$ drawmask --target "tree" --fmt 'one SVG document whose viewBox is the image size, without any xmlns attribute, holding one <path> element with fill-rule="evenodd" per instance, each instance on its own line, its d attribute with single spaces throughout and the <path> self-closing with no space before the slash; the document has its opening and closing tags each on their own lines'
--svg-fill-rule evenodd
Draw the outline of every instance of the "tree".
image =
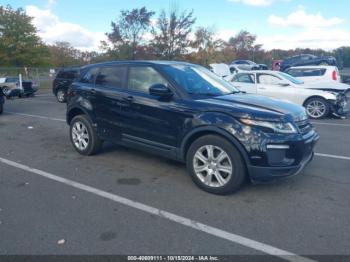
<svg viewBox="0 0 350 262">
<path fill-rule="evenodd" d="M 238 33 L 235 37 L 230 38 L 228 44 L 232 47 L 236 54 L 238 59 L 248 59 L 255 60 L 255 58 L 256 54 L 260 52 L 263 45 L 255 44 L 256 40 L 256 36 L 248 32 L 243 30 Z"/>
<path fill-rule="evenodd" d="M 115 22 L 111 21 L 112 32 L 106 34 L 110 43 L 103 42 L 102 45 L 103 48 L 112 55 L 128 59 L 130 58 L 135 60 L 138 47 L 142 41 L 145 33 L 147 32 L 150 27 L 151 23 L 151 19 L 155 12 L 146 10 L 146 7 L 143 7 L 139 9 L 125 10 L 121 11 L 120 18 Z"/>
<path fill-rule="evenodd" d="M 220 39 L 215 39 L 215 32 L 213 28 L 198 27 L 194 34 L 194 39 L 191 43 L 191 47 L 196 49 L 196 51 L 192 57 L 195 62 L 207 66 L 212 62 L 216 62 L 217 53 L 222 51 L 224 47 L 224 41 Z"/>
<path fill-rule="evenodd" d="M 0 62 L 4 65 L 20 67 L 25 66 L 37 66 L 47 64 L 48 60 L 48 51 L 46 47 L 42 42 L 40 38 L 37 34 L 37 30 L 32 23 L 32 17 L 28 17 L 22 8 L 15 10 L 9 5 L 5 7 L 0 6 Z"/>
<path fill-rule="evenodd" d="M 156 28 L 153 28 L 152 32 L 154 37 L 152 45 L 158 57 L 162 57 L 171 60 L 177 57 L 179 57 L 186 53 L 187 50 L 190 45 L 189 35 L 196 20 L 193 16 L 193 11 L 183 11 L 180 15 L 175 7 L 170 12 L 168 17 L 164 10 L 162 10 L 157 22 Z"/>
<path fill-rule="evenodd" d="M 70 43 L 66 42 L 56 42 L 55 44 L 48 47 L 50 52 L 51 60 L 51 64 L 55 67 L 62 67 L 77 66 L 84 63 L 82 55 L 82 52 L 81 52 L 73 47 L 72 47 Z"/>
</svg>

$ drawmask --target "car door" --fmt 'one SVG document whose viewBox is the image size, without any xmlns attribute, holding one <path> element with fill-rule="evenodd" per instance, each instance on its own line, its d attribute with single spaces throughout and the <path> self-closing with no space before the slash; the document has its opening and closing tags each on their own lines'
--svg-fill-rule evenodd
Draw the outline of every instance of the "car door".
<svg viewBox="0 0 350 262">
<path fill-rule="evenodd" d="M 96 79 L 95 85 L 90 89 L 92 100 L 91 98 L 98 124 L 98 129 L 101 136 L 111 140 L 118 141 L 121 139 L 123 116 L 121 113 L 121 108 L 124 102 L 125 97 L 127 93 L 126 87 L 127 71 L 127 66 L 119 65 L 110 65 L 106 66 L 100 67 Z"/>
<path fill-rule="evenodd" d="M 177 103 L 178 98 L 175 93 L 171 99 L 161 99 L 158 97 L 150 95 L 149 89 L 152 85 L 159 84 L 167 86 L 172 89 L 171 85 L 168 82 L 156 69 L 150 66 L 130 66 L 128 76 L 128 95 L 121 109 L 124 116 L 122 140 L 129 144 L 133 144 L 144 149 L 155 149 L 154 151 L 164 152 L 164 154 L 175 154 L 175 149 L 177 145 L 177 139 L 180 131 L 183 126 L 183 121 L 185 114 Z"/>
<path fill-rule="evenodd" d="M 255 81 L 255 74 L 251 73 L 239 73 L 235 75 L 232 81 L 233 85 L 239 89 L 241 91 L 248 93 L 256 94 L 257 92 L 257 87 Z"/>
<path fill-rule="evenodd" d="M 297 103 L 296 98 L 296 89 L 294 85 L 288 84 L 283 83 L 283 79 L 280 78 L 274 75 L 266 73 L 261 73 L 257 74 L 257 93 L 262 95 L 279 99 L 295 103 Z"/>
</svg>

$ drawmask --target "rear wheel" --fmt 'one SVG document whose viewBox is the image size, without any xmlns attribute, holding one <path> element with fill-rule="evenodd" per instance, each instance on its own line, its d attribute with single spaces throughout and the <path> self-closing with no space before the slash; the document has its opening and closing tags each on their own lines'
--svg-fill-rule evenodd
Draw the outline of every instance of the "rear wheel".
<svg viewBox="0 0 350 262">
<path fill-rule="evenodd" d="M 205 191 L 210 193 L 223 195 L 233 193 L 239 189 L 244 181 L 246 175 L 244 163 L 241 156 L 234 146 L 225 139 L 219 136 L 213 135 L 207 135 L 196 140 L 190 147 L 187 154 L 187 167 L 192 179 L 196 185 Z"/>
<path fill-rule="evenodd" d="M 60 89 L 59 89 L 56 94 L 56 97 L 58 102 L 62 103 L 66 102 L 66 92 L 64 90 Z"/>
<path fill-rule="evenodd" d="M 73 118 L 70 124 L 70 137 L 72 144 L 76 151 L 83 155 L 91 155 L 96 154 L 100 150 L 102 146 L 102 142 L 97 135 L 96 132 L 87 116 L 85 115 L 78 115 Z"/>
<path fill-rule="evenodd" d="M 330 109 L 328 102 L 325 99 L 321 98 L 312 98 L 308 100 L 307 100 L 304 105 L 306 109 L 306 111 L 309 117 L 313 119 L 321 119 L 326 117 L 329 115 Z"/>
<path fill-rule="evenodd" d="M 3 112 L 3 103 L 0 103 L 0 114 L 4 113 Z"/>
</svg>

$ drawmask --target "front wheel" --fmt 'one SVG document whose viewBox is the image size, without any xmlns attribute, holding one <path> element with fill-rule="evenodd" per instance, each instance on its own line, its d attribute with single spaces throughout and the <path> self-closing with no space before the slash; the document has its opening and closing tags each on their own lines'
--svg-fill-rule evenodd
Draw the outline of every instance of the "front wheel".
<svg viewBox="0 0 350 262">
<path fill-rule="evenodd" d="M 325 99 L 321 98 L 311 98 L 304 104 L 307 113 L 310 118 L 315 119 L 321 119 L 326 117 L 329 115 L 330 109 L 328 102 Z"/>
<path fill-rule="evenodd" d="M 219 136 L 213 135 L 207 135 L 196 140 L 190 147 L 187 154 L 187 167 L 192 179 L 196 185 L 205 191 L 210 193 L 222 195 L 233 193 L 240 188 L 246 176 L 245 166 L 240 154 L 234 146 L 225 139 Z"/>
<path fill-rule="evenodd" d="M 3 112 L 3 103 L 0 103 L 0 114 L 4 113 Z"/>
<path fill-rule="evenodd" d="M 76 151 L 83 155 L 91 155 L 95 154 L 99 151 L 102 146 L 102 142 L 97 135 L 96 132 L 87 116 L 83 115 L 78 115 L 71 120 L 70 127 L 70 136 L 71 142 Z"/>
</svg>

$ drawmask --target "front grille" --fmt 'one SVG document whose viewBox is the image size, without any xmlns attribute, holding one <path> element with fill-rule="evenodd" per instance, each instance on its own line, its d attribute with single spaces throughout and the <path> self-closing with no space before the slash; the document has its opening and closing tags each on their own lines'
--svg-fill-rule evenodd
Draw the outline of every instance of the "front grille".
<svg viewBox="0 0 350 262">
<path fill-rule="evenodd" d="M 309 121 L 308 119 L 305 120 L 296 122 L 297 128 L 298 126 L 299 131 L 301 134 L 305 134 L 311 131 L 312 130 L 312 126 Z"/>
</svg>

